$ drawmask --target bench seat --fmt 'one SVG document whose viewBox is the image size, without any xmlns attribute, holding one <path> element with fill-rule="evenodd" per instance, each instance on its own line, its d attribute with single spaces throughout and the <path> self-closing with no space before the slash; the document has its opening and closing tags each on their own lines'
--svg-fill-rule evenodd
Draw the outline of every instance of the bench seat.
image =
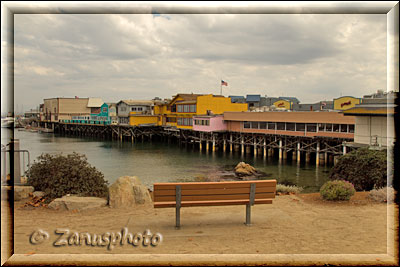
<svg viewBox="0 0 400 267">
<path fill-rule="evenodd" d="M 204 201 L 182 201 L 181 203 L 181 207 L 185 207 L 204 206 L 215 206 L 236 205 L 244 205 L 249 204 L 249 199 L 243 199 L 241 200 L 222 200 L 214 201 L 216 200 Z M 154 208 L 167 208 L 176 207 L 176 202 L 156 202 L 158 203 L 154 203 Z M 272 204 L 273 199 L 256 199 L 253 204 Z"/>
<path fill-rule="evenodd" d="M 177 183 L 157 183 L 153 185 L 154 204 L 154 208 L 176 208 L 176 227 L 180 228 L 180 207 L 210 206 L 243 205 L 246 205 L 246 225 L 250 225 L 250 206 L 257 204 L 271 204 L 276 195 L 276 180 L 257 180 L 255 181 L 240 181 L 218 182 L 199 182 Z"/>
</svg>

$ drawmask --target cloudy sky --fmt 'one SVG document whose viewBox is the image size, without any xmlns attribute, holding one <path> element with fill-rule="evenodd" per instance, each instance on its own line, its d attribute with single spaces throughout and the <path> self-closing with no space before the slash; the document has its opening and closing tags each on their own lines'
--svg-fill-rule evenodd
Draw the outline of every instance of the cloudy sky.
<svg viewBox="0 0 400 267">
<path fill-rule="evenodd" d="M 155 97 L 168 98 L 177 93 L 208 93 L 219 94 L 221 78 L 229 83 L 222 88 L 224 96 L 235 95 L 258 94 L 272 96 L 296 96 L 303 104 L 336 98 L 343 94 L 361 97 L 381 89 L 386 90 L 387 35 L 386 14 L 353 15 L 325 14 L 312 15 L 302 14 L 172 14 L 165 15 L 151 14 L 18 14 L 14 16 L 15 38 L 15 105 L 26 110 L 37 106 L 43 98 L 58 97 L 99 97 L 108 102 L 116 102 L 122 99 L 151 99 Z"/>
</svg>

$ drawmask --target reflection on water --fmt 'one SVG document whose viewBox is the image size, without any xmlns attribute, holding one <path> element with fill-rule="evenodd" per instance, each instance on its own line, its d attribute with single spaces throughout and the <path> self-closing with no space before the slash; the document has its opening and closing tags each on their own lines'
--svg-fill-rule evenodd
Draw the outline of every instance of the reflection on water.
<svg viewBox="0 0 400 267">
<path fill-rule="evenodd" d="M 238 162 L 245 161 L 266 174 L 264 178 L 276 179 L 280 182 L 302 186 L 306 192 L 316 192 L 327 179 L 329 168 L 322 166 L 317 168 L 313 165 L 300 165 L 292 161 L 279 163 L 276 159 L 257 157 L 252 155 L 242 156 L 237 152 L 232 153 L 228 152 L 224 154 L 220 151 L 207 153 L 203 151 L 194 150 L 191 146 L 185 147 L 180 147 L 176 144 L 171 144 L 159 142 L 139 142 L 135 143 L 114 141 L 97 140 L 86 138 L 64 137 L 48 133 L 35 133 L 15 130 L 15 138 L 20 139 L 21 149 L 28 149 L 31 154 L 31 159 L 36 159 L 41 153 L 62 153 L 66 154 L 74 152 L 85 154 L 91 164 L 104 173 L 105 177 L 111 184 L 119 177 L 126 175 L 139 177 L 143 183 L 150 187 L 156 182 L 168 182 L 182 180 L 188 181 L 207 176 L 217 172 L 228 175 L 224 172 L 231 171 Z"/>
</svg>

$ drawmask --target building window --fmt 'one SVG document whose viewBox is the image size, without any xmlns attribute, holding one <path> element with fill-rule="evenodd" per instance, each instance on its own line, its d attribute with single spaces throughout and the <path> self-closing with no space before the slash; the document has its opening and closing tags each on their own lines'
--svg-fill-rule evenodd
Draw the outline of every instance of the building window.
<svg viewBox="0 0 400 267">
<path fill-rule="evenodd" d="M 285 123 L 283 122 L 278 122 L 277 125 L 277 130 L 285 130 Z"/>
<path fill-rule="evenodd" d="M 249 129 L 250 127 L 250 122 L 244 122 L 244 127 L 245 129 Z"/>
<path fill-rule="evenodd" d="M 318 126 L 318 131 L 321 132 L 325 131 L 325 124 L 321 123 L 319 123 Z"/>
<path fill-rule="evenodd" d="M 271 130 L 275 130 L 275 122 L 268 122 L 268 129 Z"/>
<path fill-rule="evenodd" d="M 143 107 L 139 107 L 138 106 L 137 111 L 143 111 Z"/>
<path fill-rule="evenodd" d="M 251 122 L 251 128 L 254 129 L 258 129 L 258 122 Z"/>
<path fill-rule="evenodd" d="M 267 129 L 267 123 L 265 122 L 259 122 L 259 128 L 262 129 Z"/>
<path fill-rule="evenodd" d="M 339 126 L 341 125 L 337 124 L 333 124 L 333 132 L 339 132 Z"/>
<path fill-rule="evenodd" d="M 196 111 L 196 105 L 177 105 L 177 112 L 191 113 L 195 113 Z"/>
<path fill-rule="evenodd" d="M 305 123 L 296 123 L 296 131 L 304 132 L 305 130 Z"/>
<path fill-rule="evenodd" d="M 120 111 L 126 111 L 126 107 L 120 107 Z"/>
<path fill-rule="evenodd" d="M 328 132 L 332 132 L 332 124 L 326 124 L 326 126 L 325 131 Z"/>
<path fill-rule="evenodd" d="M 120 117 L 119 119 L 121 124 L 128 124 L 129 121 L 127 117 Z"/>
<path fill-rule="evenodd" d="M 289 131 L 295 131 L 295 123 L 286 123 L 286 130 Z"/>
<path fill-rule="evenodd" d="M 347 126 L 349 125 L 346 124 L 341 124 L 341 127 L 340 132 L 346 133 L 347 132 L 348 132 Z"/>
<path fill-rule="evenodd" d="M 178 125 L 188 126 L 192 126 L 193 125 L 193 121 L 192 118 L 178 118 Z"/>
<path fill-rule="evenodd" d="M 354 133 L 354 125 L 349 125 L 349 133 Z"/>
<path fill-rule="evenodd" d="M 176 123 L 177 121 L 175 117 L 167 117 L 166 120 L 166 122 L 169 122 Z"/>
<path fill-rule="evenodd" d="M 196 119 L 195 121 L 195 125 L 208 126 L 210 125 L 210 121 L 205 119 L 201 120 L 203 119 Z"/>
<path fill-rule="evenodd" d="M 317 132 L 317 125 L 315 124 L 307 124 L 307 132 Z"/>
<path fill-rule="evenodd" d="M 103 112 L 106 113 L 107 112 L 107 108 L 105 107 L 103 107 Z"/>
<path fill-rule="evenodd" d="M 177 111 L 176 106 L 177 105 L 173 105 L 172 107 L 171 105 L 171 112 L 176 112 Z"/>
</svg>

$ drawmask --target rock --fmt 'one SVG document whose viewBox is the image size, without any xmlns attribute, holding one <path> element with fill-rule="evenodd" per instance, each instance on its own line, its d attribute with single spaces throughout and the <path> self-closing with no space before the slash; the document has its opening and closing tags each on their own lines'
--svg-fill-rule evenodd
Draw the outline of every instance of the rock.
<svg viewBox="0 0 400 267">
<path fill-rule="evenodd" d="M 235 173 L 239 176 L 247 176 L 256 175 L 257 173 L 256 169 L 250 165 L 245 163 L 246 162 L 240 162 L 235 168 Z"/>
<path fill-rule="evenodd" d="M 74 210 L 78 211 L 82 211 L 90 209 L 102 207 L 107 205 L 107 200 L 102 198 L 93 197 L 89 197 L 67 196 L 63 196 L 62 198 L 58 198 L 52 201 L 48 206 L 49 208 L 59 210 L 67 210 L 71 211 Z"/>
<path fill-rule="evenodd" d="M 151 204 L 152 202 L 150 194 L 146 186 L 142 185 L 140 181 L 137 177 L 124 176 L 117 179 L 117 181 L 112 184 L 109 188 L 109 203 L 110 207 L 114 208 L 127 207 L 134 207 L 138 205 L 145 204 Z"/>
<path fill-rule="evenodd" d="M 40 198 L 43 197 L 44 197 L 45 193 L 42 191 L 35 191 L 34 193 L 33 191 L 33 196 L 36 197 Z"/>
<path fill-rule="evenodd" d="M 32 186 L 14 186 L 14 201 L 18 201 L 22 199 L 28 198 L 30 193 L 33 193 L 34 189 Z"/>
<path fill-rule="evenodd" d="M 26 183 L 27 185 L 28 178 L 26 177 L 21 177 L 21 184 L 25 185 Z"/>
</svg>

